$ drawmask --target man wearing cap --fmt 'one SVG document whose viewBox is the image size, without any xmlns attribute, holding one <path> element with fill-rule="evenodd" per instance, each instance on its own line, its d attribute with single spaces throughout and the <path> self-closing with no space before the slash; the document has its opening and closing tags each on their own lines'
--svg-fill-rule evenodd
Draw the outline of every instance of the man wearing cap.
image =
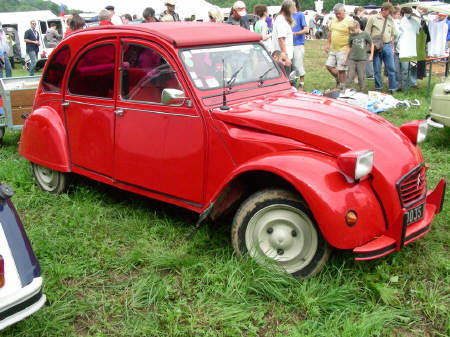
<svg viewBox="0 0 450 337">
<path fill-rule="evenodd" d="M 117 25 L 123 25 L 122 20 L 119 16 L 115 15 L 115 7 L 113 6 L 107 6 L 104 8 L 110 12 L 112 16 L 111 15 L 111 20 L 112 24 Z"/>
<path fill-rule="evenodd" d="M 168 9 L 161 13 L 160 18 L 160 20 L 164 17 L 168 15 L 172 16 L 173 17 L 173 21 L 180 21 L 180 19 L 178 13 L 175 12 L 175 1 L 173 0 L 167 0 L 165 3 L 165 4 L 167 8 Z"/>
<path fill-rule="evenodd" d="M 390 15 L 393 11 L 392 3 L 386 2 L 382 4 L 381 10 L 378 14 L 370 16 L 366 26 L 365 31 L 369 33 L 372 39 L 376 36 L 380 36 L 383 31 L 382 42 L 383 40 L 383 46 L 381 50 L 373 55 L 373 63 L 375 82 L 375 90 L 381 90 L 383 87 L 381 68 L 382 61 L 387 70 L 389 81 L 389 89 L 393 94 L 398 90 L 395 71 L 394 58 L 395 47 L 394 44 L 394 38 L 396 34 L 396 31 L 394 22 Z"/>
<path fill-rule="evenodd" d="M 37 21 L 33 20 L 30 22 L 31 28 L 25 32 L 24 37 L 24 41 L 26 44 L 26 52 L 30 59 L 30 63 L 29 74 L 30 76 L 34 76 L 35 69 L 40 45 L 39 38 L 39 34 L 36 29 L 36 22 Z"/>
<path fill-rule="evenodd" d="M 237 1 L 233 4 L 230 15 L 226 23 L 234 25 L 238 25 L 249 30 L 250 30 L 249 20 L 248 20 L 245 3 L 242 1 Z"/>
</svg>

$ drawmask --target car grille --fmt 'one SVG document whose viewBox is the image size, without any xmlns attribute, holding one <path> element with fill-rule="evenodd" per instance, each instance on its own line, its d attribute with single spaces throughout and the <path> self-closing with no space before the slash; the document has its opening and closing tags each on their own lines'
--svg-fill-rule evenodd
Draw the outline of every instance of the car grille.
<svg viewBox="0 0 450 337">
<path fill-rule="evenodd" d="M 425 196 L 426 188 L 426 180 L 425 169 L 424 165 L 420 165 L 414 169 L 409 173 L 400 179 L 397 185 L 399 196 L 402 206 L 406 208 L 414 204 Z"/>
</svg>

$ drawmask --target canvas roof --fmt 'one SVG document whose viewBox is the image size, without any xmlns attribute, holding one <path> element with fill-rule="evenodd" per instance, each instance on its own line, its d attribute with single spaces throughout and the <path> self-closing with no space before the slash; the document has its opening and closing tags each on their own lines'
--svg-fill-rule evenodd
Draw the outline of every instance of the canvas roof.
<svg viewBox="0 0 450 337">
<path fill-rule="evenodd" d="M 260 41 L 261 37 L 260 35 L 237 26 L 226 24 L 199 22 L 165 22 L 161 23 L 144 23 L 132 25 L 102 26 L 93 27 L 88 29 L 73 33 L 73 35 L 82 34 L 87 31 L 100 30 L 136 30 L 145 31 L 157 36 L 171 43 L 178 48 L 216 44 L 231 44 L 247 42 L 255 42 Z"/>
</svg>

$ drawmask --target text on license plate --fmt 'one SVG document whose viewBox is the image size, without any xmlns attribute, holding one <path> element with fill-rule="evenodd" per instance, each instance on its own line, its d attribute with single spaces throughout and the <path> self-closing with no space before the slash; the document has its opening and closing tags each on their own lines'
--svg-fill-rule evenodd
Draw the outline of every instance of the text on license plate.
<svg viewBox="0 0 450 337">
<path fill-rule="evenodd" d="M 404 216 L 404 221 L 406 225 L 407 226 L 423 218 L 424 214 L 424 207 L 425 203 L 423 203 L 409 210 L 407 210 Z"/>
</svg>

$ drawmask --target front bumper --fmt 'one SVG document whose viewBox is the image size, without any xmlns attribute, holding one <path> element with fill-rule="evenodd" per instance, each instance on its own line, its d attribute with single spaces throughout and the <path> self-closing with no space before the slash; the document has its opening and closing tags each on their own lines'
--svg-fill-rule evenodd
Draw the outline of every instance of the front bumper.
<svg viewBox="0 0 450 337">
<path fill-rule="evenodd" d="M 445 179 L 442 179 L 433 191 L 428 191 L 425 204 L 425 212 L 422 219 L 408 226 L 403 223 L 401 233 L 395 237 L 388 235 L 382 235 L 359 247 L 354 248 L 355 260 L 361 261 L 379 258 L 399 249 L 417 239 L 425 235 L 430 230 L 435 214 L 439 214 L 442 209 L 446 184 Z M 407 211 L 404 208 L 404 213 Z"/>
<path fill-rule="evenodd" d="M 5 328 L 29 316 L 40 309 L 45 304 L 46 296 L 42 292 L 42 277 L 35 277 L 31 283 L 15 293 L 8 296 L 0 297 L 0 330 Z"/>
</svg>

